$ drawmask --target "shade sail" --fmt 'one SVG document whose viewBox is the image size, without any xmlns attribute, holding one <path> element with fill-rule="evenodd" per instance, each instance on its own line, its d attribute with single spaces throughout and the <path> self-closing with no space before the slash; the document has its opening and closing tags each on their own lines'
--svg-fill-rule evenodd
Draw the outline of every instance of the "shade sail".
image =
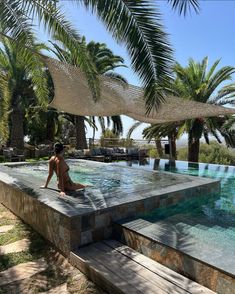
<svg viewBox="0 0 235 294">
<path fill-rule="evenodd" d="M 177 121 L 194 118 L 205 117 L 210 117 L 235 113 L 235 109 L 227 108 L 210 104 L 201 103 L 171 96 L 167 97 L 165 102 L 161 104 L 158 110 L 153 109 L 147 117 L 144 98 L 144 92 L 142 88 L 131 85 L 125 86 L 119 82 L 104 76 L 100 76 L 101 90 L 101 98 L 96 102 L 94 101 L 85 76 L 78 67 L 75 67 L 48 57 L 42 57 L 49 69 L 54 83 L 55 91 L 55 95 L 53 100 L 50 105 L 58 110 L 81 116 L 103 116 L 126 115 L 140 121 L 148 123 L 161 123 Z"/>
</svg>

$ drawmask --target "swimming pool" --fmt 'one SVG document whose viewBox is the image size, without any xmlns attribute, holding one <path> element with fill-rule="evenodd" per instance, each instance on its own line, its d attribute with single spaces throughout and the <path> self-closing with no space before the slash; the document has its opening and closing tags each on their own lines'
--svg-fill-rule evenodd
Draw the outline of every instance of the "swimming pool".
<svg viewBox="0 0 235 294">
<path fill-rule="evenodd" d="M 200 163 L 198 164 L 181 161 L 176 161 L 174 165 L 170 164 L 168 160 L 158 160 L 150 159 L 145 161 L 145 165 L 140 165 L 138 161 L 129 162 L 120 162 L 119 165 L 126 165 L 141 168 L 139 169 L 168 171 L 174 173 L 217 179 L 221 182 L 221 192 L 210 197 L 198 199 L 193 199 L 193 202 L 189 201 L 180 204 L 179 209 L 187 212 L 199 217 L 199 216 L 203 216 L 209 220 L 215 219 L 219 220 L 223 223 L 226 223 L 235 226 L 235 167 L 229 166 L 210 164 L 206 164 Z M 168 211 L 161 214 L 161 218 L 166 218 L 174 212 Z"/>
<path fill-rule="evenodd" d="M 221 188 L 219 181 L 208 179 L 155 171 L 154 172 L 107 164 L 82 160 L 69 160 L 70 174 L 73 181 L 93 185 L 82 191 L 66 192 L 66 196 L 59 197 L 55 175 L 47 189 L 39 189 L 45 183 L 48 173 L 48 163 L 22 164 L 6 164 L 0 165 L 0 201 L 52 242 L 67 255 L 73 246 L 79 246 L 110 237 L 112 233 L 113 222 L 128 217 L 132 217 L 142 212 L 149 212 L 155 207 L 164 206 L 180 201 L 185 197 L 191 197 L 211 191 L 217 191 Z"/>
<path fill-rule="evenodd" d="M 235 293 L 235 167 L 209 164 L 194 164 L 186 162 L 176 161 L 174 165 L 169 164 L 169 160 L 147 160 L 144 165 L 137 162 L 127 163 L 118 163 L 122 165 L 126 165 L 150 170 L 153 169 L 169 171 L 173 173 L 217 179 L 221 181 L 221 191 L 184 200 L 175 204 L 165 207 L 159 208 L 151 212 L 140 215 L 136 218 L 121 222 L 128 245 L 140 251 L 146 255 L 191 278 L 219 293 Z"/>
</svg>

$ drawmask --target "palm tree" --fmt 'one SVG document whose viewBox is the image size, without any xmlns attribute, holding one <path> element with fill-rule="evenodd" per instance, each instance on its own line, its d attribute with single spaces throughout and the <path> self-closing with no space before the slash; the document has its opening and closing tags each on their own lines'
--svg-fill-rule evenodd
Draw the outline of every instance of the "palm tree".
<svg viewBox="0 0 235 294">
<path fill-rule="evenodd" d="M 222 136 L 224 137 L 227 147 L 230 147 L 235 148 L 235 117 L 233 116 L 229 116 L 225 118 L 224 118 L 222 122 L 221 120 L 221 124 L 219 130 Z"/>
<path fill-rule="evenodd" d="M 144 138 L 150 141 L 153 140 L 155 141 L 157 151 L 160 158 L 164 157 L 163 156 L 163 149 L 161 143 L 161 138 L 169 137 L 168 138 L 168 140 L 171 145 L 171 153 L 172 159 L 176 160 L 177 159 L 176 140 L 182 135 L 176 123 L 165 123 L 163 124 L 152 124 L 148 126 L 144 129 L 142 134 Z M 137 121 L 132 125 L 128 131 L 127 136 L 128 140 L 130 138 L 133 131 L 143 123 Z"/>
<path fill-rule="evenodd" d="M 192 59 L 189 60 L 189 65 L 184 68 L 178 62 L 175 66 L 176 77 L 171 87 L 173 94 L 184 99 L 189 99 L 203 103 L 220 104 L 220 105 L 230 103 L 234 101 L 235 93 L 235 84 L 231 83 L 222 87 L 218 90 L 224 82 L 231 80 L 232 73 L 235 73 L 235 68 L 230 66 L 223 67 L 217 71 L 216 70 L 220 60 L 217 60 L 208 70 L 208 56 L 202 60 L 202 63 L 197 63 Z M 228 127 L 232 125 L 233 118 L 227 116 L 225 117 L 219 117 L 203 118 L 199 117 L 195 119 L 171 123 L 161 124 L 155 124 L 148 127 L 143 131 L 144 137 L 150 140 L 153 138 L 159 139 L 159 138 L 168 136 L 172 145 L 171 147 L 173 155 L 176 159 L 176 149 L 175 140 L 179 138 L 184 133 L 188 133 L 188 162 L 198 162 L 200 145 L 200 139 L 203 135 L 206 141 L 209 145 L 209 134 L 212 134 L 220 144 L 221 143 L 220 134 L 224 137 L 228 145 L 233 146 L 235 140 L 233 137 L 234 132 Z"/>
<path fill-rule="evenodd" d="M 83 6 L 97 15 L 100 20 L 104 23 L 107 29 L 118 42 L 124 44 L 130 56 L 132 68 L 139 76 L 145 89 L 145 94 L 147 110 L 150 111 L 152 107 L 157 107 L 164 99 L 163 87 L 168 83 L 168 79 L 171 77 L 172 53 L 167 35 L 164 31 L 161 21 L 161 16 L 157 4 L 152 0 L 127 1 L 125 0 L 105 0 L 101 1 L 93 0 L 72 0 L 73 2 Z M 94 98 L 98 100 L 99 94 L 99 88 L 97 76 L 87 55 L 87 51 L 79 34 L 65 18 L 58 4 L 58 0 L 5 0 L 0 2 L 0 15 L 1 25 L 0 33 L 14 38 L 23 39 L 26 44 L 30 45 L 29 38 L 32 34 L 31 30 L 32 26 L 32 16 L 39 20 L 52 36 L 57 35 L 69 49 L 77 50 L 78 55 L 83 61 L 80 65 L 81 69 L 87 76 Z M 191 9 L 198 11 L 199 7 L 198 0 L 167 0 L 174 10 L 178 10 L 180 14 L 184 14 Z"/>
<path fill-rule="evenodd" d="M 29 139 L 29 142 L 33 144 L 50 143 L 54 142 L 56 137 L 60 136 L 61 127 L 61 123 L 59 119 L 59 115 L 58 111 L 52 108 L 48 108 L 32 105 L 31 107 L 27 108 L 25 116 L 26 120 L 26 133 Z"/>
<path fill-rule="evenodd" d="M 230 66 L 225 66 L 217 71 L 216 70 L 220 60 L 217 60 L 208 70 L 208 56 L 202 60 L 202 63 L 197 63 L 192 59 L 190 59 L 187 67 L 182 67 L 178 62 L 175 66 L 176 79 L 172 87 L 173 93 L 184 99 L 188 99 L 204 103 L 215 104 L 225 104 L 233 98 L 235 97 L 235 84 L 231 83 L 225 86 L 222 86 L 224 82 L 231 80 L 231 76 L 235 73 L 235 68 Z M 218 131 L 221 127 L 224 120 L 219 117 L 209 118 L 204 118 L 198 117 L 197 119 L 187 120 L 179 124 L 181 129 L 188 133 L 188 162 L 198 162 L 200 143 L 200 139 L 203 134 L 205 139 L 209 144 L 209 139 L 208 134 L 210 133 L 220 142 Z"/>
<path fill-rule="evenodd" d="M 0 129 L 1 135 L 10 146 L 15 147 L 22 150 L 24 146 L 24 125 L 25 107 L 29 107 L 36 99 L 42 105 L 47 102 L 48 93 L 46 72 L 43 65 L 37 55 L 36 55 L 24 48 L 19 48 L 8 40 L 3 40 L 0 49 L 0 107 L 1 111 L 0 124 Z M 39 44 L 34 46 L 34 50 L 38 52 L 45 46 Z"/>
<path fill-rule="evenodd" d="M 101 75 L 108 76 L 121 82 L 126 84 L 127 82 L 124 77 L 119 74 L 114 72 L 113 70 L 118 67 L 123 66 L 124 61 L 120 56 L 114 55 L 112 51 L 108 49 L 106 45 L 101 43 L 95 43 L 93 41 L 87 44 L 87 49 L 89 53 L 91 59 L 97 72 Z M 76 138 L 76 149 L 86 149 L 87 145 L 85 127 L 85 121 L 89 122 L 93 121 L 93 127 L 95 126 L 95 122 L 94 118 L 87 119 L 86 117 L 69 114 L 66 114 L 66 118 L 72 122 L 75 126 Z M 54 48 L 52 50 L 59 60 L 65 60 L 66 62 L 75 66 L 79 66 L 80 62 L 76 57 L 77 52 L 71 51 L 67 49 L 63 49 L 55 43 L 51 42 Z M 121 120 L 119 116 L 112 116 L 107 118 L 108 127 L 111 119 L 113 122 L 113 128 L 115 131 L 120 133 L 123 130 Z M 98 117 L 101 127 L 104 127 L 104 118 Z M 85 43 L 85 38 L 83 38 L 83 43 Z"/>
<path fill-rule="evenodd" d="M 162 158 L 163 154 L 163 150 L 162 148 L 160 136 L 159 137 L 157 133 L 155 133 L 151 138 L 150 136 L 147 138 L 150 142 L 153 139 L 155 142 L 157 151 L 160 158 Z M 132 134 L 134 130 L 143 124 L 143 122 L 137 121 L 135 121 L 131 127 L 129 129 L 127 133 L 127 139 L 130 139 Z M 155 125 L 150 125 L 150 127 L 153 126 Z M 144 128 L 143 132 L 143 134 L 145 130 Z M 144 138 L 146 138 L 145 135 Z"/>
</svg>

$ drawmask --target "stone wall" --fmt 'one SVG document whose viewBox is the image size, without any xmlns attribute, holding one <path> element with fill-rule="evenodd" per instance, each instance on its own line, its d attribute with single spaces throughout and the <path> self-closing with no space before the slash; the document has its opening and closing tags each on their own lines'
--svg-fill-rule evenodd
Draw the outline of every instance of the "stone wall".
<svg viewBox="0 0 235 294">
<path fill-rule="evenodd" d="M 187 277 L 209 288 L 217 293 L 222 294 L 230 294 L 235 293 L 235 279 L 227 274 L 207 264 L 193 258 L 187 255 L 180 251 L 174 249 L 156 241 L 125 228 L 118 224 L 116 224 L 115 227 L 116 237 L 123 243 L 150 258 Z"/>
</svg>

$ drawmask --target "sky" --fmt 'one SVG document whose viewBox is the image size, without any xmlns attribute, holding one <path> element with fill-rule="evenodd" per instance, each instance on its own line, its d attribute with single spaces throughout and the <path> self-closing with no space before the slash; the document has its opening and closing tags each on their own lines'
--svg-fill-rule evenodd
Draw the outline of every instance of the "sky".
<svg viewBox="0 0 235 294">
<path fill-rule="evenodd" d="M 217 0 L 200 0 L 200 11 L 198 15 L 194 12 L 184 17 L 173 11 L 166 0 L 155 0 L 158 5 L 162 15 L 162 22 L 166 31 L 169 35 L 169 40 L 174 50 L 174 59 L 182 65 L 186 67 L 189 57 L 197 61 L 201 61 L 205 56 L 209 56 L 209 66 L 218 59 L 221 59 L 220 66 L 230 65 L 235 67 L 235 27 L 234 23 L 235 13 L 235 1 Z M 87 43 L 92 40 L 106 43 L 109 48 L 116 54 L 122 56 L 125 60 L 125 64 L 130 67 L 130 61 L 125 47 L 118 44 L 106 30 L 103 24 L 90 12 L 84 9 L 82 5 L 78 5 L 70 0 L 60 0 L 60 4 L 67 17 L 81 34 L 86 36 Z M 120 68 L 117 71 L 126 77 L 130 84 L 141 86 L 140 81 L 130 68 Z M 124 132 L 124 136 L 134 121 L 131 119 L 123 116 Z M 134 132 L 131 138 L 142 139 L 142 131 L 145 124 Z M 39 39 L 45 41 L 49 38 L 44 33 L 40 29 Z M 87 137 L 92 137 L 92 131 L 88 128 Z M 99 132 L 96 137 L 99 138 Z"/>
</svg>

